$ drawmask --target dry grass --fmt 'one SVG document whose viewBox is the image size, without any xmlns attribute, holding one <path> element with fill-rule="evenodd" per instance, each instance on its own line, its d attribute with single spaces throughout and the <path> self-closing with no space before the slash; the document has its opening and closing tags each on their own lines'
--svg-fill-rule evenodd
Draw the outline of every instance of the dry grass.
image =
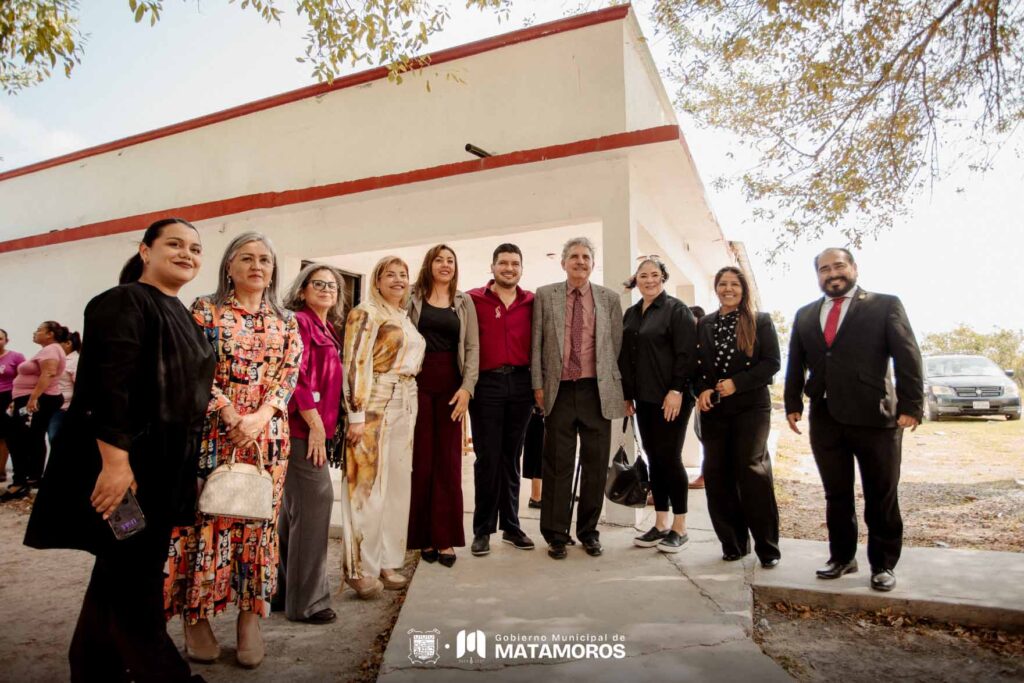
<svg viewBox="0 0 1024 683">
<path fill-rule="evenodd" d="M 966 418 L 936 423 L 926 423 L 913 432 L 905 431 L 901 476 L 900 503 L 905 525 L 905 542 L 909 545 L 940 546 L 1024 552 L 1024 421 L 1009 422 L 1002 418 Z M 821 540 L 828 539 L 824 521 L 824 496 L 806 435 L 806 420 L 800 424 L 805 433 L 802 437 L 791 432 L 780 413 L 776 412 L 776 428 L 780 433 L 775 466 L 776 490 L 779 503 L 783 536 Z M 863 500 L 858 482 L 857 494 L 861 512 Z"/>
</svg>

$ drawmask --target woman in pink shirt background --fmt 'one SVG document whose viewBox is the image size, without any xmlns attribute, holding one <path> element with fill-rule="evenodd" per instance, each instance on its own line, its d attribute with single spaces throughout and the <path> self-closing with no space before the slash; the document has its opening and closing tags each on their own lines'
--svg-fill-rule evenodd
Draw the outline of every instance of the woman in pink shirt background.
<svg viewBox="0 0 1024 683">
<path fill-rule="evenodd" d="M 64 400 L 60 409 L 53 415 L 48 426 L 47 435 L 51 448 L 70 405 L 74 390 L 77 373 L 79 354 L 81 347 L 81 336 L 79 332 L 72 332 L 66 340 L 60 344 L 66 355 L 66 363 L 65 370 L 57 378 L 59 389 Z"/>
<path fill-rule="evenodd" d="M 6 441 L 10 428 L 11 417 L 6 413 L 12 400 L 12 385 L 17 373 L 17 367 L 26 359 L 21 353 L 7 349 L 8 335 L 5 330 L 0 329 L 0 482 L 7 481 L 6 467 L 9 453 Z"/>
<path fill-rule="evenodd" d="M 45 436 L 50 419 L 61 407 L 63 400 L 57 379 L 65 370 L 66 355 L 60 343 L 69 338 L 69 330 L 53 320 L 41 323 L 33 335 L 33 341 L 43 347 L 36 355 L 19 365 L 12 387 L 11 426 L 8 442 L 14 466 L 14 482 L 0 498 L 4 501 L 25 497 L 41 478 L 46 454 Z"/>
</svg>

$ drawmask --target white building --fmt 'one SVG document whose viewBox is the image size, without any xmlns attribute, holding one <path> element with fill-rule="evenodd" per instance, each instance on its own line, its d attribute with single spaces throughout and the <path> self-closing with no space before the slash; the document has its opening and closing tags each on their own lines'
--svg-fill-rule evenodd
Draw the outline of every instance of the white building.
<svg viewBox="0 0 1024 683">
<path fill-rule="evenodd" d="M 380 255 L 393 252 L 406 258 L 415 272 L 427 247 L 443 240 L 459 254 L 463 290 L 486 282 L 492 248 L 503 241 L 517 242 L 524 251 L 526 288 L 563 279 L 557 257 L 566 238 L 586 234 L 598 246 L 594 281 L 615 287 L 631 274 L 638 255 L 660 254 L 671 270 L 670 292 L 691 304 L 712 304 L 711 277 L 720 266 L 736 263 L 742 248 L 724 240 L 668 98 L 631 8 L 625 5 L 540 25 L 432 54 L 428 67 L 396 86 L 380 68 L 338 79 L 332 85 L 315 85 L 0 174 L 0 268 L 5 282 L 0 326 L 10 331 L 11 348 L 31 352 L 30 334 L 42 320 L 54 319 L 80 330 L 82 309 L 90 297 L 113 284 L 145 227 L 157 217 L 178 216 L 193 221 L 201 231 L 206 255 L 203 272 L 181 295 L 185 301 L 214 289 L 216 265 L 227 242 L 241 231 L 258 230 L 272 238 L 280 257 L 285 285 L 307 259 L 334 263 L 353 275 L 356 286 Z M 494 155 L 480 160 L 464 151 L 469 142 Z"/>
</svg>

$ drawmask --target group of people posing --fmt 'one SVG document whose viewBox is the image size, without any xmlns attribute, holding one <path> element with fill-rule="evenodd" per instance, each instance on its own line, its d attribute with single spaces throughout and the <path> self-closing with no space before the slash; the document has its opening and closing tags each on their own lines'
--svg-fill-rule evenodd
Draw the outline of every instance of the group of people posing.
<svg viewBox="0 0 1024 683">
<path fill-rule="evenodd" d="M 265 655 L 258 620 L 281 608 L 289 619 L 318 624 L 333 622 L 326 563 L 333 493 L 328 464 L 341 466 L 344 581 L 363 599 L 407 583 L 400 572 L 407 550 L 418 550 L 422 560 L 452 567 L 463 545 L 462 420 L 469 414 L 476 460 L 472 555 L 488 555 L 492 535 L 521 550 L 535 548 L 519 521 L 520 454 L 533 411 L 544 412 L 540 530 L 552 559 L 562 559 L 577 540 L 588 556 L 602 555 L 598 527 L 610 455 L 612 421 L 633 416 L 649 462 L 657 523 L 634 543 L 672 553 L 686 546 L 687 476 L 680 459 L 687 422 L 697 405 L 709 509 L 726 561 L 739 560 L 753 549 L 766 569 L 779 563 L 778 517 L 766 444 L 771 410 L 768 386 L 780 366 L 779 344 L 770 316 L 755 311 L 746 275 L 734 266 L 720 269 L 713 280 L 720 307 L 697 323 L 689 308 L 664 290 L 669 273 L 657 257 L 643 257 L 630 283 L 642 297 L 622 315 L 619 292 L 591 283 L 595 247 L 584 237 L 567 241 L 560 257 L 567 279 L 529 292 L 520 287 L 524 257 L 513 243 L 494 249 L 489 283 L 465 293 L 459 290 L 456 252 L 444 244 L 429 249 L 413 285 L 409 265 L 396 255 L 380 259 L 370 275 L 367 298 L 344 315 L 344 276 L 328 264 L 306 264 L 279 302 L 279 265 L 270 240 L 258 233 L 244 233 L 229 243 L 219 266 L 216 291 L 185 308 L 176 296 L 198 273 L 204 257 L 199 232 L 185 220 L 167 219 L 151 224 L 115 286 L 87 304 L 75 394 L 53 446 L 25 538 L 30 547 L 86 549 L 97 557 L 70 649 L 72 680 L 188 680 L 192 673 L 165 630 L 168 618 L 183 616 L 187 657 L 209 663 L 221 653 L 208 620 L 233 603 L 238 607 L 237 662 L 257 667 Z M 262 465 L 273 480 L 273 516 L 263 521 L 203 513 L 196 505 L 206 479 L 227 461 Z M 812 446 L 815 442 L 819 361 L 795 360 L 802 378 L 787 382 L 787 413 L 795 429 L 806 366 L 811 368 Z M 131 490 L 146 518 L 144 531 L 118 541 L 107 523 Z M 856 537 L 835 540 L 829 567 L 848 573 Z M 46 387 L 13 397 L 34 422 L 42 412 Z M 887 527 L 877 568 L 891 572 L 897 556 Z M 861 444 L 828 444 L 837 457 L 861 457 Z M 896 506 L 892 496 L 869 510 L 869 526 Z M 17 463 L 16 485 L 29 487 L 40 474 Z M 62 360 L 40 357 L 38 374 L 60 372 Z M 579 477 L 575 541 L 571 533 L 574 471 Z M 846 523 L 829 493 L 829 525 Z M 854 269 L 850 252 L 830 249 Z M 823 322 L 826 341 L 839 323 Z"/>
</svg>

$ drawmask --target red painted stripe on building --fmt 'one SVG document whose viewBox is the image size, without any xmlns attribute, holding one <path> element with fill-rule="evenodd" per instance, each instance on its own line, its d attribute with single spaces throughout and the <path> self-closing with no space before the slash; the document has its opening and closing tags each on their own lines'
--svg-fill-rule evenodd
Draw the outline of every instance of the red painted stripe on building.
<svg viewBox="0 0 1024 683">
<path fill-rule="evenodd" d="M 141 230 L 150 223 L 160 218 L 171 216 L 198 221 L 255 210 L 279 207 L 483 171 L 647 144 L 683 140 L 681 131 L 675 124 L 657 127 L 472 160 L 447 164 L 382 176 L 371 177 L 299 189 L 254 194 L 129 216 L 0 242 L 0 253 L 10 252 Z"/>
<path fill-rule="evenodd" d="M 28 174 L 127 147 L 195 129 L 308 98 L 386 78 L 388 73 L 387 67 L 377 67 L 337 79 L 331 84 L 317 84 L 290 91 L 175 124 L 131 136 L 0 173 L 0 181 Z M 432 66 L 532 40 L 624 18 L 630 9 L 628 4 L 604 9 L 534 26 L 428 54 L 424 59 Z"/>
</svg>

